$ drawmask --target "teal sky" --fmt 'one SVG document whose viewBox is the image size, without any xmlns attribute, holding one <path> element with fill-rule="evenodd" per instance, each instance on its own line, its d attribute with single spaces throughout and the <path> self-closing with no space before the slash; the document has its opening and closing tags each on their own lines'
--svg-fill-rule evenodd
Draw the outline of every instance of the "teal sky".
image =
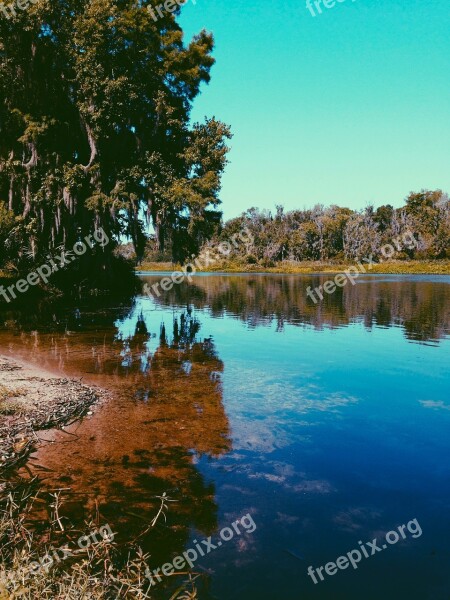
<svg viewBox="0 0 450 600">
<path fill-rule="evenodd" d="M 214 33 L 216 42 L 215 57 L 217 62 L 212 71 L 212 80 L 196 101 L 193 113 L 194 120 L 213 115 L 231 125 L 234 135 L 230 160 L 223 181 L 222 195 L 224 216 L 229 219 L 249 207 L 271 208 L 280 203 L 288 209 L 311 207 L 316 203 L 345 205 L 356 209 L 372 203 L 376 206 L 387 203 L 399 206 L 410 191 L 425 188 L 450 190 L 450 0 L 345 0 L 313 18 L 304 0 L 296 2 L 260 0 L 252 5 L 242 0 L 195 0 L 188 0 L 180 19 L 188 37 L 204 28 Z"/>
</svg>

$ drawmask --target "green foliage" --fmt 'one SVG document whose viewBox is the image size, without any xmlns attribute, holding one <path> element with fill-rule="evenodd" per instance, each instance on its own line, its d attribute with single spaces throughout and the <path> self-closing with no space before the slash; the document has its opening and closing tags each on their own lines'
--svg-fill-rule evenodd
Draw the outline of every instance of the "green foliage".
<svg viewBox="0 0 450 600">
<path fill-rule="evenodd" d="M 182 259 L 195 252 L 212 233 L 220 220 L 219 197 L 221 175 L 226 164 L 227 141 L 231 136 L 228 126 L 213 118 L 190 126 L 190 112 L 201 85 L 209 81 L 214 42 L 211 34 L 202 31 L 186 45 L 175 15 L 168 12 L 156 23 L 147 10 L 149 0 L 137 4 L 131 0 L 42 0 L 9 20 L 0 18 L 0 199 L 8 201 L 9 212 L 21 221 L 15 258 L 19 259 L 26 251 L 36 261 L 54 248 L 73 246 L 81 232 L 82 238 L 101 226 L 111 239 L 132 239 L 138 260 L 143 257 L 146 241 L 145 232 L 149 224 L 153 225 L 160 250 L 168 246 L 176 248 L 177 258 Z M 112 243 L 99 259 L 103 269 L 111 266 Z M 1 208 L 0 224 L 6 219 Z"/>
<path fill-rule="evenodd" d="M 226 223 L 212 244 L 228 240 L 245 227 L 249 228 L 254 240 L 250 247 L 243 245 L 232 252 L 240 264 L 258 264 L 266 268 L 282 261 L 331 261 L 335 263 L 358 260 L 372 256 L 376 259 L 386 259 L 381 250 L 386 243 L 394 246 L 393 258 L 398 260 L 447 258 L 450 254 L 450 205 L 448 195 L 438 190 L 433 192 L 427 191 L 409 195 L 403 208 L 395 209 L 389 205 L 382 206 L 375 210 L 371 205 L 361 211 L 354 211 L 334 205 L 328 208 L 318 205 L 309 210 L 285 212 L 281 206 L 276 206 L 276 214 L 252 208 Z M 413 245 L 402 242 L 402 236 L 407 232 L 412 232 L 416 241 Z"/>
</svg>

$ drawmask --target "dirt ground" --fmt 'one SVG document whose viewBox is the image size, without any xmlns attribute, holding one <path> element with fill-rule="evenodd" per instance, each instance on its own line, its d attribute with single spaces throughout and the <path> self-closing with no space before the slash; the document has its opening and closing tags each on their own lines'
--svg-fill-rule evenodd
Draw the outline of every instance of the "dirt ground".
<svg viewBox="0 0 450 600">
<path fill-rule="evenodd" d="M 20 465 L 39 441 L 37 434 L 39 430 L 64 426 L 91 412 L 92 405 L 102 397 L 102 390 L 83 385 L 79 381 L 59 378 L 49 372 L 16 359 L 0 355 L 0 473 Z"/>
</svg>

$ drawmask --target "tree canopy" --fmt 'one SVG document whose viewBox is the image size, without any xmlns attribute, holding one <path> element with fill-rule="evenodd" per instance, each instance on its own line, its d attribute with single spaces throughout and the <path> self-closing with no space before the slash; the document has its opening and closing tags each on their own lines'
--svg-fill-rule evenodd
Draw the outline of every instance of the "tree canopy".
<svg viewBox="0 0 450 600">
<path fill-rule="evenodd" d="M 0 219 L 9 223 L 8 236 L 0 224 L 0 238 L 5 239 L 1 255 L 20 260 L 27 256 L 36 261 L 53 248 L 67 247 L 75 243 L 81 231 L 83 236 L 99 226 L 114 240 L 131 237 L 138 257 L 144 252 L 146 224 L 152 223 L 159 245 L 163 249 L 169 241 L 178 261 L 194 253 L 210 234 L 222 216 L 218 209 L 221 176 L 226 163 L 227 141 L 231 136 L 227 126 L 215 118 L 208 118 L 202 123 L 191 124 L 190 113 L 201 84 L 209 82 L 214 42 L 212 35 L 203 30 L 186 45 L 175 13 L 167 13 L 155 22 L 148 10 L 149 1 L 113 0 L 38 0 L 36 4 L 8 20 L 0 15 Z"/>
</svg>

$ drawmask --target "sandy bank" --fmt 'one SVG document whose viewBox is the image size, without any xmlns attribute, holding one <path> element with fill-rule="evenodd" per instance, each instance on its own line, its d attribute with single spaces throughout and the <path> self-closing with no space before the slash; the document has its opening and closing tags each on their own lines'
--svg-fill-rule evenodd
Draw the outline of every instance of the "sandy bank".
<svg viewBox="0 0 450 600">
<path fill-rule="evenodd" d="M 38 367 L 0 354 L 0 473 L 17 466 L 22 462 L 39 442 L 37 431 L 66 425 L 87 414 L 90 408 L 103 395 L 102 390 L 84 385 L 78 381 L 55 377 L 55 375 Z"/>
</svg>

